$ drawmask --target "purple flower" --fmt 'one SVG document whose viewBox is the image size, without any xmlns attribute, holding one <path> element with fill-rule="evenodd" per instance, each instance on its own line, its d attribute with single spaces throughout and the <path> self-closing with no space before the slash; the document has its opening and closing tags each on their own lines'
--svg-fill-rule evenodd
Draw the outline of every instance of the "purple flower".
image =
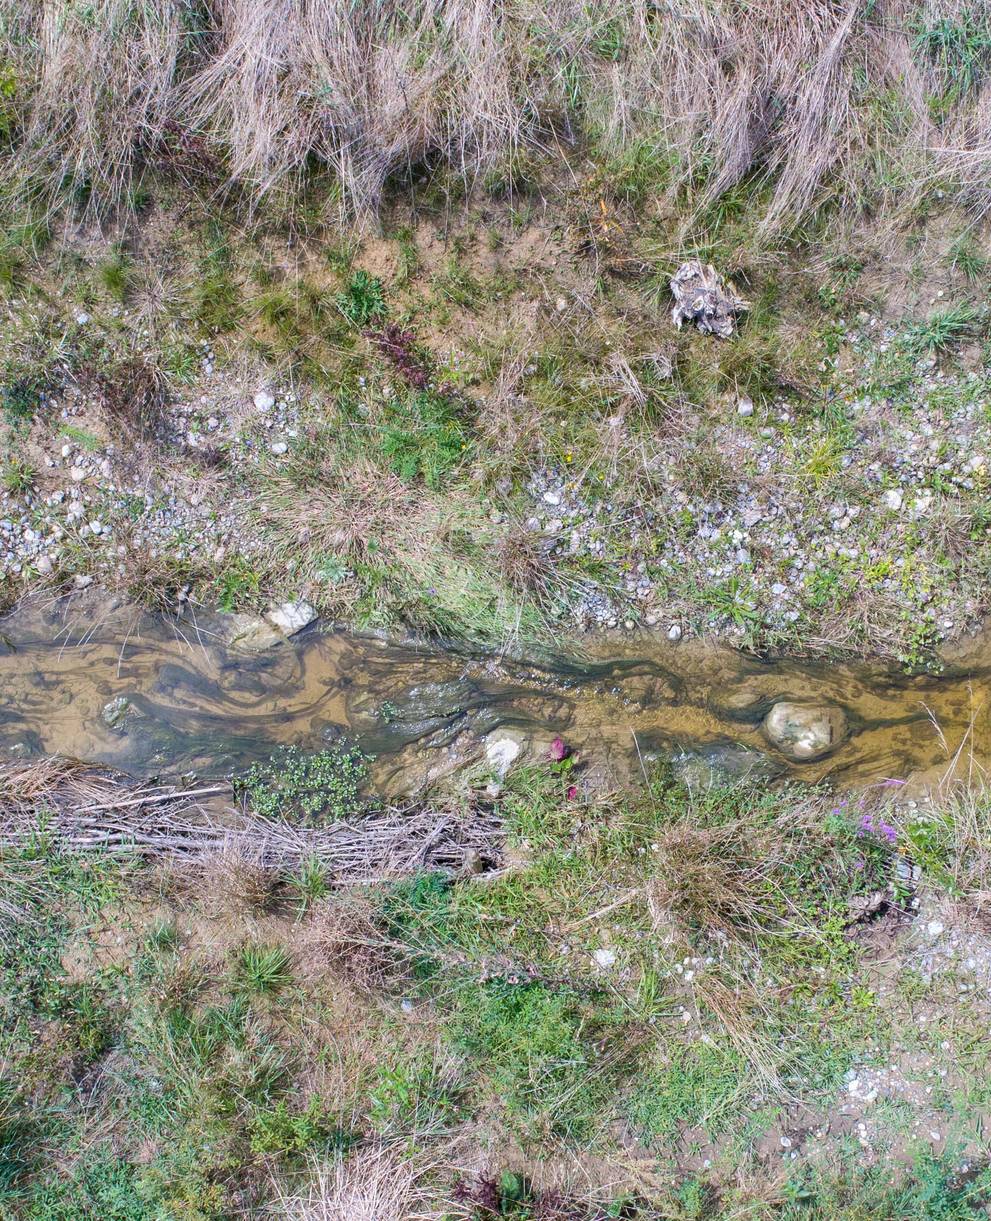
<svg viewBox="0 0 991 1221">
<path fill-rule="evenodd" d="M 897 831 L 894 826 L 880 819 L 876 823 L 872 814 L 864 814 L 861 819 L 858 830 L 859 835 L 873 834 L 882 838 L 890 845 L 894 845 L 897 841 Z"/>
</svg>

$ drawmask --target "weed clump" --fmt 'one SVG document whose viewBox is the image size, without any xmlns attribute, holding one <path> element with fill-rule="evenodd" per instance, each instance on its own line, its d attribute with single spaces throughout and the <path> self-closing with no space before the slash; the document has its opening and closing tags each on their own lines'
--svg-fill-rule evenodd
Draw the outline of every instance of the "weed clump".
<svg viewBox="0 0 991 1221">
<path fill-rule="evenodd" d="M 365 271 L 360 269 L 355 272 L 347 286 L 335 299 L 338 308 L 346 320 L 355 327 L 366 327 L 373 321 L 384 317 L 386 310 L 382 282 Z"/>
<path fill-rule="evenodd" d="M 294 746 L 279 748 L 267 762 L 255 764 L 241 777 L 234 781 L 235 789 L 243 794 L 254 811 L 266 818 L 284 819 L 298 825 L 321 826 L 359 814 L 366 807 L 360 791 L 367 777 L 369 757 L 354 745 L 339 744 L 314 754 L 303 754 Z"/>
</svg>

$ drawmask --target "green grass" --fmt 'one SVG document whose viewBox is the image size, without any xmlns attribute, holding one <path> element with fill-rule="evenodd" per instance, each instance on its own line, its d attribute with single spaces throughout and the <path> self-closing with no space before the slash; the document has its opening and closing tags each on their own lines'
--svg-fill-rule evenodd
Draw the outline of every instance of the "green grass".
<svg viewBox="0 0 991 1221">
<path fill-rule="evenodd" d="M 30 463 L 22 459 L 11 459 L 4 468 L 0 481 L 5 490 L 13 494 L 20 494 L 31 490 L 37 477 L 37 471 Z"/>
<path fill-rule="evenodd" d="M 238 986 L 255 995 L 268 995 L 276 993 L 291 982 L 291 959 L 284 947 L 277 945 L 247 945 L 239 951 L 234 964 L 234 977 Z"/>
<path fill-rule="evenodd" d="M 304 1189 L 314 1160 L 356 1161 L 379 1141 L 419 1163 L 483 1130 L 516 1159 L 486 1176 L 458 1172 L 462 1202 L 482 1221 L 487 1199 L 518 1220 L 553 1205 L 571 1220 L 768 1217 L 784 1221 L 923 1217 L 967 1221 L 980 1217 L 990 1184 L 981 1162 L 963 1175 L 956 1154 L 917 1153 L 904 1172 L 852 1156 L 841 1136 L 825 1139 L 819 1159 L 788 1159 L 771 1176 L 752 1147 L 781 1121 L 788 1099 L 814 1109 L 830 1108 L 850 1064 L 888 1063 L 893 1027 L 908 1020 L 890 991 L 881 1009 L 862 950 L 843 934 L 848 900 L 883 885 L 893 858 L 886 837 L 863 834 L 858 800 L 745 784 L 691 793 L 660 771 L 643 790 L 587 800 L 568 796 L 576 772 L 541 764 L 511 774 L 500 805 L 514 867 L 484 882 L 429 873 L 355 889 L 315 884 L 313 865 L 278 879 L 263 938 L 253 931 L 257 912 L 232 927 L 217 918 L 208 874 L 145 864 L 58 856 L 40 843 L 27 854 L 3 856 L 4 892 L 33 916 L 0 943 L 0 1056 L 7 1069 L 0 1092 L 0 1213 L 42 1221 L 82 1218 L 212 1221 L 270 1202 L 272 1179 Z M 962 806 L 925 826 L 920 818 L 898 830 L 935 887 L 953 886 L 958 901 L 983 884 L 969 837 L 981 835 L 987 815 Z M 647 1197 L 615 1178 L 590 1192 L 556 1197 L 530 1179 L 529 1169 L 580 1153 L 612 1161 L 622 1148 L 660 1168 Z M 926 1044 L 937 1063 L 982 1063 L 962 1010 Z M 689 1179 L 678 1171 L 679 1155 L 712 1144 L 723 1151 L 709 1170 Z M 390 958 L 357 995 L 348 956 L 370 954 Z M 980 1100 L 948 1090 L 934 1099 L 947 1119 L 966 1120 Z M 114 1091 L 81 1091 L 111 1065 Z M 444 1169 L 430 1189 L 450 1199 L 450 1171 Z M 602 969 L 591 956 L 606 944 L 616 957 Z M 904 1003 L 916 1007 L 930 994 L 909 989 Z"/>
</svg>

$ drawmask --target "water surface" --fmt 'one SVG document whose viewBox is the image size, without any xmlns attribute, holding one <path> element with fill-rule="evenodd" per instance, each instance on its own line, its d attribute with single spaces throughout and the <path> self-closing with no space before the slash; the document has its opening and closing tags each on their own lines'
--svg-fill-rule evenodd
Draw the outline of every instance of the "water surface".
<svg viewBox="0 0 991 1221">
<path fill-rule="evenodd" d="M 386 791 L 413 791 L 423 780 L 477 757 L 481 738 L 502 727 L 520 731 L 536 755 L 558 734 L 596 771 L 620 783 L 651 757 L 717 761 L 734 771 L 755 765 L 769 774 L 860 783 L 891 778 L 932 779 L 959 752 L 958 768 L 981 766 L 991 757 L 991 728 L 987 705 L 991 651 L 986 637 L 942 676 L 913 677 L 876 665 L 765 661 L 707 643 L 632 642 L 589 656 L 533 664 L 311 628 L 272 648 L 256 652 L 229 645 L 230 617 L 191 612 L 175 621 L 97 596 L 79 595 L 53 602 L 26 602 L 0 623 L 0 754 L 61 754 L 115 766 L 136 775 L 225 775 L 271 753 L 277 744 L 292 743 L 311 751 L 346 733 L 376 757 L 376 779 Z M 773 748 L 761 728 L 764 715 L 778 699 L 836 702 L 847 712 L 851 732 L 829 757 L 810 763 L 794 763 Z M 117 718 L 103 711 L 115 699 L 122 711 Z"/>
</svg>

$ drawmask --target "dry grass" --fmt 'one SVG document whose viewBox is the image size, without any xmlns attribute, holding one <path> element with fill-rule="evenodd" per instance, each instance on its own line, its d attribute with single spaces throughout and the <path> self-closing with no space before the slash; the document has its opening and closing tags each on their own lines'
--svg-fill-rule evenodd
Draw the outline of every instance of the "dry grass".
<svg viewBox="0 0 991 1221">
<path fill-rule="evenodd" d="M 340 885 L 367 884 L 427 869 L 456 873 L 471 870 L 480 859 L 494 866 L 500 859 L 503 833 L 502 820 L 479 805 L 467 809 L 421 804 L 370 809 L 360 819 L 312 828 L 269 819 L 230 806 L 219 811 L 201 804 L 200 799 L 230 795 L 226 783 L 192 790 L 141 784 L 107 772 L 58 759 L 0 766 L 0 851 L 34 842 L 43 827 L 53 850 L 108 853 L 189 860 L 203 866 L 256 907 L 263 906 L 276 871 L 292 869 L 307 861 L 319 861 Z"/>
<path fill-rule="evenodd" d="M 235 844 L 225 847 L 206 860 L 193 876 L 191 884 L 201 896 L 208 896 L 214 909 L 235 914 L 262 913 L 272 902 L 279 879 L 278 871 L 252 851 L 250 844 Z"/>
<path fill-rule="evenodd" d="M 681 816 L 657 837 L 655 869 L 647 889 L 648 906 L 656 925 L 672 927 L 688 936 L 700 931 L 722 940 L 733 937 L 754 941 L 772 934 L 793 932 L 804 920 L 786 898 L 782 880 L 801 861 L 806 832 L 814 834 L 826 815 L 825 799 L 818 795 L 797 801 L 785 814 L 768 822 L 744 812 L 714 825 L 690 800 Z"/>
<path fill-rule="evenodd" d="M 426 539 L 438 532 L 438 515 L 422 493 L 363 457 L 347 461 L 335 455 L 297 465 L 293 470 L 277 470 L 268 478 L 258 508 L 271 532 L 318 556 L 334 555 L 351 564 L 368 561 L 371 547 L 386 558 L 401 560 L 413 550 L 423 550 Z"/>
<path fill-rule="evenodd" d="M 302 1194 L 288 1193 L 277 1183 L 277 1205 L 272 1214 L 294 1221 L 436 1221 L 440 1214 L 427 1205 L 423 1184 L 432 1167 L 415 1163 L 399 1149 L 386 1146 L 368 1145 L 357 1150 L 349 1157 L 314 1166 L 307 1188 Z"/>
<path fill-rule="evenodd" d="M 102 0 L 83 7 L 65 0 L 39 5 L 3 0 L 2 51 L 16 86 L 6 107 L 20 166 L 41 172 L 51 190 L 90 188 L 99 203 L 120 201 L 146 162 L 215 164 L 218 179 L 245 185 L 256 195 L 293 190 L 316 162 L 337 173 L 342 211 L 354 217 L 374 212 L 391 177 L 441 158 L 470 181 L 481 171 L 514 161 L 555 134 L 570 140 L 590 131 L 616 152 L 639 142 L 673 183 L 702 185 L 697 200 L 711 199 L 756 169 L 775 179 L 768 224 L 788 223 L 816 203 L 829 177 L 848 198 L 861 192 L 872 149 L 883 148 L 911 192 L 921 173 L 955 173 L 963 190 L 987 204 L 991 94 L 985 80 L 987 6 L 963 1 L 762 0 L 743 6 L 720 0 L 678 0 L 662 7 L 625 0 L 508 0 L 420 0 L 356 5 L 347 0 L 212 0 L 197 6 L 178 0 Z"/>
<path fill-rule="evenodd" d="M 382 990 L 408 972 L 409 964 L 388 942 L 382 931 L 378 907 L 369 897 L 359 892 L 324 900 L 312 908 L 298 944 L 301 973 L 315 979 L 322 978 L 329 971 L 366 994 Z"/>
</svg>

